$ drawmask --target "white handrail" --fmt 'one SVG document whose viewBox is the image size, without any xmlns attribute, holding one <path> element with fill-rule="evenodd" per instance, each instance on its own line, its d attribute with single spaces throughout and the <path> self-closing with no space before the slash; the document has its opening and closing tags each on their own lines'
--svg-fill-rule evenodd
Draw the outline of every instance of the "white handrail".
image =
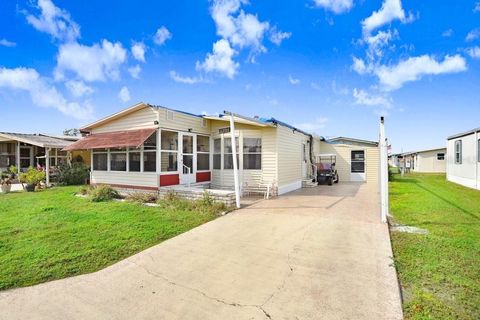
<svg viewBox="0 0 480 320">
<path fill-rule="evenodd" d="M 313 164 L 311 164 L 313 168 L 313 177 L 316 183 L 317 180 L 317 177 L 318 169 L 317 165 Z"/>
<path fill-rule="evenodd" d="M 191 178 L 190 176 L 191 174 L 191 168 L 183 163 L 182 162 L 182 166 L 187 169 L 188 179 L 187 186 L 190 187 L 191 185 L 191 180 L 190 182 Z"/>
</svg>

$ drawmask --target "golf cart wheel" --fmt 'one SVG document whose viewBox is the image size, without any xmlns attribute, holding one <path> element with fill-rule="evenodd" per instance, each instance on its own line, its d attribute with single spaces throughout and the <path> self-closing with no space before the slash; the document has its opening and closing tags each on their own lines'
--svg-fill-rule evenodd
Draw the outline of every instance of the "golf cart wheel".
<svg viewBox="0 0 480 320">
<path fill-rule="evenodd" d="M 333 185 L 333 177 L 330 177 L 328 180 L 328 185 L 331 186 Z"/>
</svg>

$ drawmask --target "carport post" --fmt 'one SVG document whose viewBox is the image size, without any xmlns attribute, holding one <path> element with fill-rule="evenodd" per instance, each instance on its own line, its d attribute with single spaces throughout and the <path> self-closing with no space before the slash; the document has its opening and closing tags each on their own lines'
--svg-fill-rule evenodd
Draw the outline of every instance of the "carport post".
<svg viewBox="0 0 480 320">
<path fill-rule="evenodd" d="M 235 133 L 234 117 L 232 113 L 223 112 L 226 114 L 230 114 L 230 128 L 231 142 L 232 150 L 233 164 L 234 182 L 236 205 L 237 208 L 240 208 L 240 191 L 237 162 L 236 140 Z"/>
<path fill-rule="evenodd" d="M 388 203 L 388 157 L 387 153 L 388 151 L 388 147 L 387 140 L 385 134 L 384 117 L 382 116 L 380 120 L 380 135 L 379 139 L 380 157 L 380 185 L 381 207 L 381 221 L 385 223 L 387 222 L 388 208 L 389 204 Z"/>
</svg>

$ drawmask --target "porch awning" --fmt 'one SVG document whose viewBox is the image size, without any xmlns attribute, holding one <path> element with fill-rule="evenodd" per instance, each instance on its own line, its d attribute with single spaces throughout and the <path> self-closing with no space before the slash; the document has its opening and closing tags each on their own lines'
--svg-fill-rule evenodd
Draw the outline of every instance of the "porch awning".
<svg viewBox="0 0 480 320">
<path fill-rule="evenodd" d="M 72 144 L 63 149 L 65 151 L 79 150 L 96 149 L 112 148 L 135 147 L 140 147 L 156 130 L 156 128 L 150 128 L 146 129 L 122 131 L 103 133 L 91 134 Z"/>
</svg>

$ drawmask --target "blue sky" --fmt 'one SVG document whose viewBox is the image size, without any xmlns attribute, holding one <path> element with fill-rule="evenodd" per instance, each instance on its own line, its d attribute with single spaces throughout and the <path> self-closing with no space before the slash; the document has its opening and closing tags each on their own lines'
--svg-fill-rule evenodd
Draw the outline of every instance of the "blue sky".
<svg viewBox="0 0 480 320">
<path fill-rule="evenodd" d="M 259 1 L 234 0 L 138 1 L 92 1 L 87 5 L 81 1 L 0 1 L 0 131 L 60 133 L 63 129 L 77 127 L 141 101 L 197 113 L 218 113 L 226 109 L 246 115 L 272 116 L 323 136 L 346 136 L 377 140 L 379 115 L 386 115 L 387 133 L 395 151 L 404 151 L 445 145 L 446 136 L 480 126 L 480 2 L 474 1 L 394 0 L 372 1 L 337 0 Z"/>
</svg>

